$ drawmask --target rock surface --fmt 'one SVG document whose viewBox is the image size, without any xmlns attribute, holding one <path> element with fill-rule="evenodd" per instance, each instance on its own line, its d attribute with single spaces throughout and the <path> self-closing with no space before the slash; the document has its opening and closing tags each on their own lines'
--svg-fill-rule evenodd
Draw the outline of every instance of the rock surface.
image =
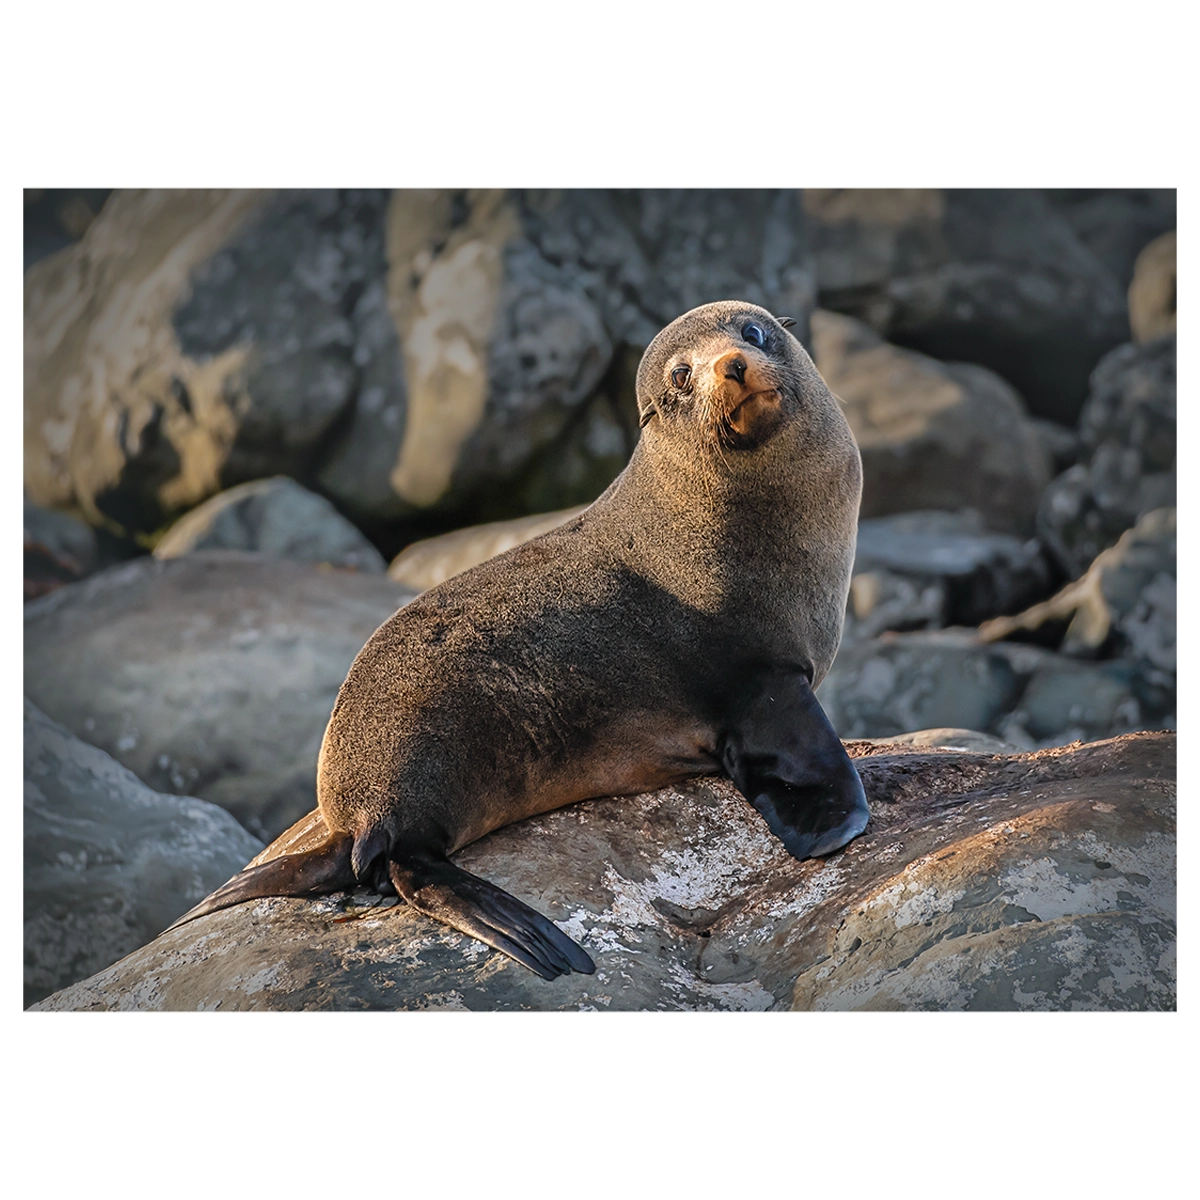
<svg viewBox="0 0 1200 1200">
<path fill-rule="evenodd" d="M 300 561 L 322 563 L 381 575 L 387 567 L 378 550 L 326 500 L 285 476 L 249 482 L 219 493 L 176 522 L 155 546 L 155 557 L 166 560 L 199 550 L 241 550 Z"/>
<path fill-rule="evenodd" d="M 29 600 L 45 594 L 67 583 L 79 580 L 97 568 L 102 557 L 94 530 L 85 522 L 67 513 L 45 509 L 25 501 L 23 519 L 24 549 L 24 599 Z"/>
<path fill-rule="evenodd" d="M 1038 498 L 1050 477 L 1050 462 L 1041 438 L 1030 423 L 1020 397 L 1000 377 L 976 365 L 941 362 L 885 342 L 864 323 L 819 309 L 812 317 L 813 359 L 830 388 L 840 399 L 863 458 L 862 516 L 866 518 L 919 509 L 954 509 L 966 506 L 979 510 L 992 530 L 1031 533 Z"/>
<path fill-rule="evenodd" d="M 468 527 L 411 544 L 394 559 L 388 568 L 388 576 L 396 582 L 419 591 L 424 590 L 529 540 L 558 527 L 583 511 L 587 506 L 577 507 Z"/>
<path fill-rule="evenodd" d="M 24 710 L 24 1004 L 29 1004 L 103 968 L 150 940 L 258 853 L 263 846 L 222 809 L 198 799 L 154 792 L 103 752 L 78 740 L 26 700 Z"/>
<path fill-rule="evenodd" d="M 1175 697 L 1172 677 L 1155 673 L 1139 662 L 1126 659 L 1087 661 L 1038 646 L 998 641 L 982 645 L 975 631 L 953 628 L 934 631 L 890 634 L 843 647 L 816 693 L 836 731 L 844 738 L 887 738 L 913 728 L 958 725 L 989 733 L 1027 749 L 1062 745 L 1079 739 L 1094 740 L 1137 730 L 1174 728 Z"/>
<path fill-rule="evenodd" d="M 1072 425 L 1086 396 L 1088 375 L 1100 356 L 1128 337 L 1124 286 L 1041 192 L 1028 190 L 920 189 L 808 189 L 804 194 L 822 307 L 864 320 L 890 341 L 945 360 L 976 363 L 998 373 L 1017 389 L 1035 414 Z"/>
<path fill-rule="evenodd" d="M 1175 508 L 1154 510 L 1147 514 L 1112 547 L 1098 555 L 1085 574 L 1049 599 L 1015 616 L 998 617 L 980 625 L 980 640 L 991 643 L 1021 632 L 1035 632 L 1060 622 L 1066 629 L 1059 646 L 1067 653 L 1093 655 L 1116 643 L 1116 652 L 1141 660 L 1149 667 L 1175 674 L 1176 588 L 1177 553 Z"/>
<path fill-rule="evenodd" d="M 793 316 L 804 333 L 815 290 L 799 194 L 793 191 L 447 190 L 435 191 L 118 191 L 78 243 L 31 267 L 25 279 L 26 485 L 39 504 L 80 507 L 91 521 L 146 535 L 224 487 L 278 473 L 312 484 L 360 521 L 395 522 L 429 513 L 504 516 L 592 500 L 625 464 L 636 436 L 629 363 L 667 321 L 700 302 L 734 294 Z"/>
<path fill-rule="evenodd" d="M 1143 734 L 1100 744 L 1014 756 L 854 745 L 873 815 L 865 834 L 829 860 L 796 863 L 770 835 L 759 816 L 725 780 L 709 778 L 644 796 L 587 802 L 501 830 L 459 854 L 458 861 L 547 913 L 592 953 L 598 971 L 547 982 L 470 938 L 360 891 L 318 900 L 271 899 L 245 904 L 190 923 L 37 1006 L 50 1011 L 159 1009 L 761 1010 L 797 1009 L 1054 1010 L 1169 1010 L 1175 1007 L 1174 736 Z"/>
<path fill-rule="evenodd" d="M 1142 250 L 1136 261 L 1128 293 L 1130 326 L 1134 343 L 1145 343 L 1176 333 L 1177 281 L 1177 240 L 1176 231 L 1172 230 L 1155 239 Z"/>
<path fill-rule="evenodd" d="M 25 606 L 25 691 L 40 708 L 79 737 L 106 751 L 155 790 L 190 793 L 223 806 L 253 833 L 267 840 L 315 805 L 315 766 L 320 743 L 338 689 L 355 655 L 376 627 L 414 594 L 383 577 L 229 551 L 201 551 L 174 560 L 139 559 L 100 573 Z"/>
<path fill-rule="evenodd" d="M 1084 458 L 1052 481 L 1041 497 L 1037 520 L 1038 535 L 1070 579 L 1081 575 L 1100 552 L 1112 544 L 1142 516 L 1156 508 L 1174 507 L 1176 499 L 1176 338 L 1172 335 L 1141 346 L 1128 344 L 1113 351 L 1098 364 L 1091 379 L 1091 391 L 1079 421 Z"/>
<path fill-rule="evenodd" d="M 843 646 L 887 631 L 975 624 L 993 614 L 1013 612 L 1039 595 L 1044 595 L 1051 576 L 1038 542 L 984 530 L 981 514 L 966 508 L 957 512 L 921 511 L 860 520 Z"/>
</svg>

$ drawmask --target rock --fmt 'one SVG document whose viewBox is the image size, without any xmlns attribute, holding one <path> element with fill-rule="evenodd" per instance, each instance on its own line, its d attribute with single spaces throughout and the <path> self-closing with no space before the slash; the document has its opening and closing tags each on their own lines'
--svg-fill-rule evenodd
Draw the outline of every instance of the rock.
<svg viewBox="0 0 1200 1200">
<path fill-rule="evenodd" d="M 24 599 L 29 600 L 45 594 L 67 583 L 77 581 L 97 568 L 101 555 L 95 532 L 88 524 L 69 514 L 42 508 L 24 501 Z"/>
<path fill-rule="evenodd" d="M 101 560 L 95 532 L 86 522 L 68 513 L 49 510 L 30 503 L 26 500 L 23 507 L 24 540 L 27 547 L 34 543 L 70 565 L 81 576 L 94 570 Z"/>
<path fill-rule="evenodd" d="M 1038 535 L 1069 578 L 1079 577 L 1100 552 L 1112 544 L 1142 516 L 1156 508 L 1174 507 L 1176 490 L 1176 347 L 1173 335 L 1142 346 L 1124 345 L 1104 358 L 1093 373 L 1091 393 L 1080 419 L 1083 460 L 1053 480 L 1042 496 L 1037 517 Z"/>
<path fill-rule="evenodd" d="M 1172 230 L 1154 239 L 1139 254 L 1135 264 L 1133 277 L 1128 290 L 1129 319 L 1134 342 L 1140 344 L 1176 333 L 1176 303 L 1177 281 L 1176 254 L 1176 231 Z"/>
<path fill-rule="evenodd" d="M 26 483 L 32 498 L 46 505 L 76 504 L 91 521 L 146 535 L 226 486 L 278 473 L 306 479 L 361 392 L 365 408 L 380 399 L 403 402 L 403 373 L 394 327 L 379 328 L 379 299 L 386 289 L 385 231 L 386 191 L 180 191 L 116 191 L 81 243 L 31 268 L 25 279 L 26 377 Z"/>
<path fill-rule="evenodd" d="M 1119 662 L 1084 662 L 1057 655 L 1047 657 L 1045 664 L 1029 679 L 1013 712 L 1002 723 L 1004 734 L 1019 745 L 1059 745 L 1077 741 L 1094 741 L 1145 727 L 1146 717 L 1138 700 L 1135 674 L 1130 664 Z"/>
<path fill-rule="evenodd" d="M 110 194 L 109 189 L 52 189 L 28 188 L 23 192 L 24 204 L 23 238 L 24 246 L 23 265 L 26 270 L 34 263 L 78 241 L 86 232 Z"/>
<path fill-rule="evenodd" d="M 421 515 L 506 517 L 593 499 L 624 465 L 637 436 L 626 358 L 641 351 L 658 328 L 695 303 L 731 294 L 762 302 L 806 324 L 814 289 L 798 193 L 783 191 L 445 191 L 115 192 L 81 242 L 32 267 L 26 277 L 26 482 L 32 499 L 45 506 L 78 506 L 90 521 L 151 537 L 176 516 L 230 485 L 280 473 L 314 486 L 359 522 L 415 521 Z"/>
<path fill-rule="evenodd" d="M 860 520 L 851 590 L 851 612 L 858 636 L 871 636 L 889 629 L 976 624 L 989 615 L 1014 611 L 1037 595 L 1044 594 L 1051 576 L 1036 539 L 1024 541 L 1011 535 L 985 531 L 979 512 L 968 509 L 957 512 L 921 511 Z"/>
<path fill-rule="evenodd" d="M 622 360 L 640 353 L 660 327 L 701 301 L 731 294 L 774 306 L 806 323 L 814 293 L 799 201 L 790 191 L 490 191 L 394 192 L 388 209 L 388 276 L 386 301 L 403 347 L 406 393 L 404 420 L 386 424 L 387 403 L 362 400 L 347 431 L 319 471 L 320 487 L 352 513 L 391 521 L 418 511 L 505 518 L 594 499 L 625 464 L 637 437 L 631 377 Z"/>
<path fill-rule="evenodd" d="M 953 509 L 968 506 L 980 511 L 991 529 L 1021 533 L 1031 531 L 1038 498 L 1050 477 L 1050 463 L 1040 438 L 1028 421 L 1021 399 L 1002 379 L 983 368 L 966 364 L 943 363 L 886 343 L 862 322 L 819 309 L 812 317 L 813 358 L 824 379 L 841 400 L 862 454 L 864 479 L 861 515 L 866 518 L 918 509 Z"/>
<path fill-rule="evenodd" d="M 52 718 L 119 761 L 155 790 L 188 793 L 221 805 L 253 833 L 267 840 L 315 805 L 315 766 L 320 743 L 338 689 L 355 655 L 376 627 L 414 594 L 383 577 L 230 551 L 199 551 L 174 560 L 139 559 L 99 573 L 25 606 L 25 693 Z"/>
<path fill-rule="evenodd" d="M 839 737 L 892 739 L 906 729 L 955 725 L 990 734 L 1027 750 L 1051 747 L 1082 739 L 1097 740 L 1131 731 L 1174 727 L 1174 680 L 1133 660 L 1087 662 L 1037 646 L 999 641 L 981 644 L 975 630 L 952 628 L 931 632 L 893 633 L 843 646 L 816 693 Z"/>
<path fill-rule="evenodd" d="M 198 799 L 154 792 L 103 752 L 76 739 L 26 700 L 24 708 L 24 878 L 25 1006 L 90 975 L 145 944 L 263 849 L 226 811 Z"/>
<path fill-rule="evenodd" d="M 394 581 L 417 591 L 422 591 L 531 539 L 558 527 L 583 511 L 587 506 L 573 508 L 469 527 L 413 543 L 398 555 L 388 568 L 388 575 Z"/>
<path fill-rule="evenodd" d="M 1027 190 L 919 189 L 808 189 L 803 196 L 815 256 L 820 306 L 864 320 L 891 342 L 943 360 L 975 363 L 996 372 L 1017 389 L 1033 413 L 1072 426 L 1087 394 L 1088 374 L 1101 356 L 1128 336 L 1124 288 L 1041 192 Z"/>
<path fill-rule="evenodd" d="M 1025 748 L 976 730 L 944 727 L 894 735 L 888 738 L 863 739 L 867 744 L 882 746 L 909 746 L 920 749 L 941 749 L 990 754 L 1006 754 L 1021 753 Z"/>
<path fill-rule="evenodd" d="M 1053 473 L 1057 475 L 1074 465 L 1079 459 L 1082 449 L 1081 439 L 1077 430 L 1046 419 L 1031 417 L 1031 425 L 1042 442 L 1052 465 Z"/>
<path fill-rule="evenodd" d="M 316 495 L 289 478 L 281 476 L 240 485 L 216 495 L 175 523 L 155 546 L 154 555 L 162 560 L 204 549 L 254 550 L 271 556 L 332 565 L 381 575 L 387 567 L 378 550 L 323 497 Z"/>
<path fill-rule="evenodd" d="M 1068 223 L 1076 235 L 1106 267 L 1121 287 L 1127 287 L 1134 273 L 1137 254 L 1152 239 L 1177 225 L 1176 189 L 1053 189 L 1045 193 L 1051 205 Z"/>
<path fill-rule="evenodd" d="M 1175 736 L 1143 734 L 1099 744 L 1015 756 L 852 745 L 873 813 L 865 834 L 830 859 L 797 863 L 727 780 L 709 778 L 637 797 L 589 801 L 500 830 L 457 855 L 457 862 L 535 905 L 586 946 L 598 966 L 594 976 L 570 975 L 550 983 L 447 927 L 361 891 L 315 900 L 267 899 L 215 913 L 167 934 L 106 970 L 41 1002 L 42 1011 L 223 1009 L 716 1010 L 854 1009 L 999 1010 L 1172 1010 L 1175 1006 Z"/>
<path fill-rule="evenodd" d="M 1176 511 L 1172 508 L 1149 512 L 1112 547 L 1098 555 L 1085 574 L 1051 598 L 1015 616 L 1001 617 L 984 623 L 979 630 L 980 641 L 992 643 L 1019 633 L 1038 631 L 1059 623 L 1065 631 L 1060 647 L 1068 654 L 1094 655 L 1115 647 L 1116 653 L 1129 655 L 1152 667 L 1174 674 L 1176 667 L 1175 647 Z"/>
<path fill-rule="evenodd" d="M 998 721 L 1015 706 L 1024 682 L 1003 651 L 972 645 L 960 635 L 916 634 L 891 634 L 842 649 L 816 693 L 831 723 L 842 738 L 890 737 L 908 730 L 952 726 L 995 732 Z"/>
</svg>

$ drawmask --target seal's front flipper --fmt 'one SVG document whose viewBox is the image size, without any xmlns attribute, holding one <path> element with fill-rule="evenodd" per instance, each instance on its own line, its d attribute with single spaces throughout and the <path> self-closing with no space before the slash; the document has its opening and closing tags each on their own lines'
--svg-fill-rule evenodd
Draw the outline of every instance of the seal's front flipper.
<svg viewBox="0 0 1200 1200">
<path fill-rule="evenodd" d="M 432 853 L 406 853 L 394 848 L 389 866 L 389 875 L 400 896 L 416 910 L 444 922 L 503 952 L 549 981 L 572 971 L 591 974 L 596 967 L 585 951 L 547 919 L 496 886 L 457 867 L 442 856 Z"/>
<path fill-rule="evenodd" d="M 735 704 L 734 718 L 721 746 L 722 762 L 736 786 L 762 814 L 770 829 L 798 860 L 833 853 L 863 831 L 870 815 L 859 775 L 813 693 L 806 675 L 798 669 L 756 675 L 752 689 Z"/>
</svg>

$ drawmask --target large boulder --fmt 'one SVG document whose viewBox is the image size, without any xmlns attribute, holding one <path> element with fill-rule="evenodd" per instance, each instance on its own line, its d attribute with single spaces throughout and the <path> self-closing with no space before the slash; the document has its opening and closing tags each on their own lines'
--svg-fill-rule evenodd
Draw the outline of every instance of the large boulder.
<svg viewBox="0 0 1200 1200">
<path fill-rule="evenodd" d="M 953 509 L 969 506 L 982 513 L 990 529 L 1031 533 L 1039 496 L 1050 477 L 1050 461 L 1042 440 L 1031 424 L 1020 397 L 1001 377 L 977 365 L 946 363 L 888 344 L 863 322 L 819 309 L 812 317 L 813 358 L 823 377 L 841 401 L 863 458 L 863 518 L 920 509 Z"/>
<path fill-rule="evenodd" d="M 883 737 L 925 727 L 962 726 L 986 732 L 996 732 L 1004 715 L 1011 711 L 1022 691 L 1022 675 L 1003 651 L 974 645 L 959 631 L 947 633 L 890 634 L 842 648 L 816 694 L 832 724 L 842 738 Z"/>
<path fill-rule="evenodd" d="M 157 1010 L 683 1010 L 890 1009 L 1023 1011 L 1172 1010 L 1176 1003 L 1174 735 L 1143 734 L 1101 744 L 1019 755 L 852 744 L 872 809 L 865 834 L 828 860 L 796 862 L 769 833 L 762 819 L 725 779 L 706 778 L 646 795 L 586 802 L 500 830 L 460 853 L 456 861 L 545 912 L 588 949 L 598 970 L 547 982 L 482 944 L 387 900 L 358 891 L 317 900 L 269 899 L 234 907 L 191 922 L 36 1006 L 46 1011 Z"/>
<path fill-rule="evenodd" d="M 985 530 L 980 513 L 969 509 L 957 511 L 921 511 L 860 520 L 843 646 L 887 631 L 975 624 L 992 615 L 1012 612 L 1045 592 L 1051 574 L 1037 541 Z"/>
<path fill-rule="evenodd" d="M 394 559 L 388 568 L 388 576 L 396 582 L 419 591 L 432 587 L 495 556 L 558 527 L 581 513 L 586 506 L 582 506 L 463 528 L 441 535 L 412 543 Z"/>
<path fill-rule="evenodd" d="M 1140 517 L 1157 508 L 1174 507 L 1176 496 L 1176 338 L 1172 334 L 1143 345 L 1125 344 L 1106 356 L 1094 370 L 1089 397 L 1080 419 L 1083 460 L 1053 480 L 1041 498 L 1037 518 L 1038 535 L 1069 579 L 1080 576 L 1101 551 L 1115 543 Z"/>
<path fill-rule="evenodd" d="M 96 569 L 101 560 L 101 552 L 96 533 L 86 522 L 68 513 L 46 509 L 30 503 L 26 500 L 23 507 L 24 575 L 24 598 L 29 601 L 68 583 L 77 581 Z"/>
<path fill-rule="evenodd" d="M 336 244 L 341 230 L 319 231 L 321 218 L 334 216 L 328 196 L 312 197 L 306 216 L 289 210 L 259 191 L 117 191 L 79 243 L 34 265 L 25 275 L 25 482 L 32 500 L 45 505 L 77 505 L 95 525 L 108 521 L 132 532 L 152 532 L 168 514 L 193 506 L 238 473 L 238 458 L 249 459 L 249 478 L 269 472 L 252 468 L 270 457 L 272 471 L 298 467 L 350 398 L 354 379 L 352 329 L 342 310 L 349 282 Z M 244 247 L 261 244 L 248 286 L 254 298 L 224 297 L 210 303 L 213 287 L 243 271 Z"/>
<path fill-rule="evenodd" d="M 792 191 L 210 191 L 114 192 L 80 242 L 32 266 L 25 278 L 26 484 L 35 503 L 81 509 L 89 520 L 147 536 L 222 488 L 278 473 L 312 484 L 358 521 L 397 522 L 428 514 L 501 517 L 591 500 L 623 466 L 637 436 L 629 364 L 661 326 L 695 303 L 735 295 L 793 315 L 805 330 L 814 290 L 800 198 Z"/>
<path fill-rule="evenodd" d="M 157 543 L 153 554 L 163 559 L 207 549 L 245 550 L 302 561 L 323 563 L 378 574 L 387 570 L 381 554 L 354 525 L 344 518 L 329 501 L 288 478 L 281 476 L 238 485 L 209 499 L 175 523 Z"/>
<path fill-rule="evenodd" d="M 1048 189 L 1045 194 L 1051 205 L 1066 221 L 1076 235 L 1106 267 L 1121 287 L 1127 287 L 1135 272 L 1135 263 L 1139 253 L 1151 240 L 1176 226 L 1177 216 L 1176 189 Z"/>
<path fill-rule="evenodd" d="M 1175 333 L 1177 321 L 1177 237 L 1174 229 L 1151 241 L 1138 255 L 1128 293 L 1130 325 L 1134 343 L 1146 343 Z"/>
<path fill-rule="evenodd" d="M 1098 555 L 1085 574 L 1048 599 L 1016 615 L 997 617 L 980 625 L 980 641 L 993 642 L 1022 633 L 1046 632 L 1066 653 L 1092 656 L 1107 650 L 1143 662 L 1146 666 L 1175 675 L 1177 536 L 1175 508 L 1154 510 L 1143 517 L 1110 548 Z M 1060 637 L 1054 637 L 1053 625 L 1060 625 Z"/>
<path fill-rule="evenodd" d="M 688 307 L 733 295 L 793 315 L 805 329 L 815 289 L 799 197 L 790 191 L 620 190 L 395 192 L 388 209 L 388 303 L 404 349 L 407 396 L 403 429 L 383 428 L 382 416 L 358 410 L 345 437 L 320 470 L 321 487 L 352 512 L 401 517 L 415 509 L 496 518 L 591 501 L 626 463 L 637 436 L 631 365 L 658 330 Z M 364 470 L 355 447 L 374 441 L 379 462 Z"/>
<path fill-rule="evenodd" d="M 1035 414 L 1072 425 L 1086 396 L 1088 375 L 1098 358 L 1128 337 L 1124 282 L 1117 279 L 1041 192 L 1004 189 L 808 189 L 804 194 L 822 307 L 862 319 L 888 340 L 940 359 L 980 364 L 998 373 L 1017 389 Z"/>
<path fill-rule="evenodd" d="M 888 634 L 844 646 L 816 692 L 833 726 L 842 738 L 888 737 L 916 727 L 967 726 L 1029 749 L 1061 745 L 1077 740 L 1097 740 L 1132 731 L 1174 727 L 1175 699 L 1173 681 L 1131 659 L 1090 661 L 1034 645 L 1005 642 L 982 643 L 974 630 L 951 628 L 946 630 Z"/>
<path fill-rule="evenodd" d="M 26 1005 L 105 967 L 153 938 L 259 852 L 263 846 L 222 809 L 198 799 L 155 792 L 103 752 L 80 741 L 25 700 L 24 713 L 24 980 Z"/>
<path fill-rule="evenodd" d="M 201 551 L 173 560 L 140 559 L 99 573 L 25 606 L 24 664 L 26 693 L 40 708 L 79 737 L 106 751 L 155 790 L 187 793 L 222 805 L 254 834 L 267 840 L 315 805 L 315 769 L 320 742 L 338 690 L 356 653 L 375 629 L 414 594 L 384 577 L 231 551 Z"/>
</svg>

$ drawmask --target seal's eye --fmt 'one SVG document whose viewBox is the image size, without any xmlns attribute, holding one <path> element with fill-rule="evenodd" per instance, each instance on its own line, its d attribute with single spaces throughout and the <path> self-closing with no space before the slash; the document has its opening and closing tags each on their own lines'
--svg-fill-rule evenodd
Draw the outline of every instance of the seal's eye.
<svg viewBox="0 0 1200 1200">
<path fill-rule="evenodd" d="M 764 347 L 766 340 L 766 336 L 762 328 L 758 324 L 750 323 L 743 327 L 742 332 L 742 336 L 745 341 L 759 348 Z"/>
<path fill-rule="evenodd" d="M 670 376 L 672 383 L 676 388 L 681 390 L 686 387 L 691 374 L 690 367 L 682 365 L 673 369 Z"/>
</svg>

